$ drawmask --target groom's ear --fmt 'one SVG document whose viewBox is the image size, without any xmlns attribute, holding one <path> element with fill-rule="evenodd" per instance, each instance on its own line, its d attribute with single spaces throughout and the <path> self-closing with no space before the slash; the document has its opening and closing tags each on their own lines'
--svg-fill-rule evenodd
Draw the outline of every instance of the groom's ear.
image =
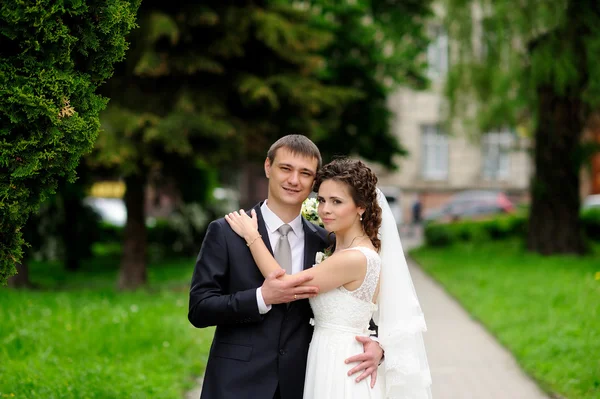
<svg viewBox="0 0 600 399">
<path fill-rule="evenodd" d="M 271 164 L 270 159 L 267 157 L 265 160 L 264 164 L 264 168 L 265 174 L 268 180 L 269 177 L 270 179 Z"/>
</svg>

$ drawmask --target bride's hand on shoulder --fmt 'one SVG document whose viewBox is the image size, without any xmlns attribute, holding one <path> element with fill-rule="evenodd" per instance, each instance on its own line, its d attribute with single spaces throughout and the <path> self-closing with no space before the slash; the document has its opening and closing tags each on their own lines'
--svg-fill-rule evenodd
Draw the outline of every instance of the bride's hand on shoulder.
<svg viewBox="0 0 600 399">
<path fill-rule="evenodd" d="M 228 223 L 232 229 L 236 233 L 242 237 L 247 240 L 255 238 L 258 234 L 258 224 L 256 212 L 253 208 L 251 211 L 251 216 L 248 216 L 244 210 L 240 208 L 240 211 L 235 211 L 225 215 L 225 219 Z"/>
</svg>

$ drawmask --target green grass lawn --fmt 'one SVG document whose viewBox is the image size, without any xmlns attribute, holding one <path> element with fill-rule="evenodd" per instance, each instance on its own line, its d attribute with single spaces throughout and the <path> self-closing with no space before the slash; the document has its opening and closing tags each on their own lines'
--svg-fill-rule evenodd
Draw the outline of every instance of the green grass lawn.
<svg viewBox="0 0 600 399">
<path fill-rule="evenodd" d="M 596 279 L 596 273 L 600 271 L 600 247 L 596 246 L 594 254 L 581 258 L 570 256 L 543 257 L 525 252 L 520 241 L 508 241 L 472 244 L 464 243 L 444 248 L 422 247 L 411 252 L 411 256 L 472 314 L 494 334 L 503 345 L 513 352 L 523 369 L 535 378 L 546 391 L 571 399 L 587 399 L 600 398 L 600 281 Z"/>
<path fill-rule="evenodd" d="M 202 374 L 213 334 L 213 329 L 197 330 L 187 320 L 188 291 L 194 260 L 190 259 L 163 262 L 151 265 L 149 272 L 149 288 L 135 292 L 117 293 L 115 289 L 118 258 L 102 258 L 86 263 L 82 271 L 67 274 L 58 263 L 33 263 L 30 268 L 31 279 L 38 287 L 33 290 L 13 290 L 0 287 L 0 397 L 33 398 L 179 398 L 194 384 L 193 376 Z"/>
</svg>

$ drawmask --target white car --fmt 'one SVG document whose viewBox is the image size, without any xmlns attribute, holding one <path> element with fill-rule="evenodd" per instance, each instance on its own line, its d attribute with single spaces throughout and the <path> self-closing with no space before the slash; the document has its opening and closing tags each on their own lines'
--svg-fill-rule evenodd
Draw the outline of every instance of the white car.
<svg viewBox="0 0 600 399">
<path fill-rule="evenodd" d="M 104 222 L 120 227 L 125 226 L 127 215 L 127 211 L 123 200 L 119 198 L 86 197 L 83 202 L 96 211 Z"/>
<path fill-rule="evenodd" d="M 582 205 L 582 210 L 588 210 L 594 208 L 600 209 L 600 194 L 593 194 L 595 195 L 590 195 L 585 198 Z"/>
</svg>

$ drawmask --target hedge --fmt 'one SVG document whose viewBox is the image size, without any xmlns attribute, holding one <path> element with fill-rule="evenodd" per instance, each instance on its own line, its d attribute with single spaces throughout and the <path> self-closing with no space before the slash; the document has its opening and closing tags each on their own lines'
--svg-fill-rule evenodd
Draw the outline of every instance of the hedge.
<svg viewBox="0 0 600 399">
<path fill-rule="evenodd" d="M 526 215 L 520 214 L 498 216 L 491 219 L 479 220 L 465 220 L 449 223 L 428 223 L 425 227 L 424 235 L 426 244 L 432 246 L 446 246 L 455 242 L 466 241 L 474 242 L 490 240 L 500 240 L 511 237 L 525 237 L 527 229 L 527 219 Z M 592 240 L 600 240 L 600 209 L 594 209 L 582 212 L 581 217 L 582 228 L 586 236 Z"/>
</svg>

